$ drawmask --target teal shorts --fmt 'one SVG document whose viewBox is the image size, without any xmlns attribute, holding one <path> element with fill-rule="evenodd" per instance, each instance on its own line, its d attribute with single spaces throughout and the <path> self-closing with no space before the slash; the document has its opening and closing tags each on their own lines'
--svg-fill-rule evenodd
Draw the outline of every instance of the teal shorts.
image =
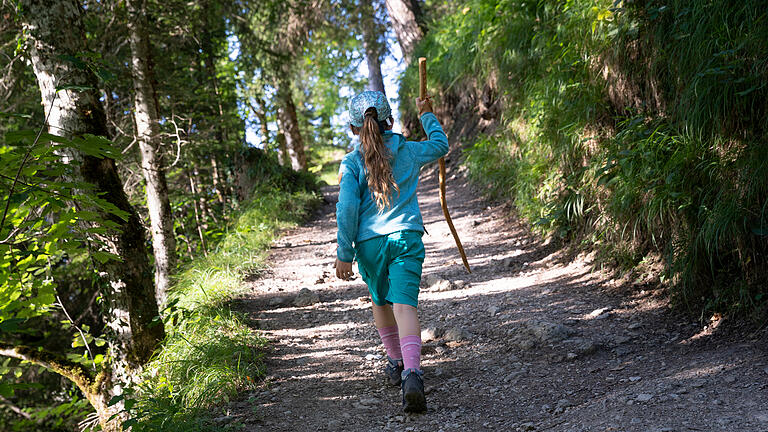
<svg viewBox="0 0 768 432">
<path fill-rule="evenodd" d="M 376 237 L 361 242 L 355 246 L 358 268 L 363 279 L 368 286 L 373 303 L 379 306 L 396 303 L 410 305 L 417 308 L 419 288 L 425 254 L 424 246 L 421 238 L 423 233 L 419 231 L 407 230 L 395 232 L 385 236 Z"/>
</svg>

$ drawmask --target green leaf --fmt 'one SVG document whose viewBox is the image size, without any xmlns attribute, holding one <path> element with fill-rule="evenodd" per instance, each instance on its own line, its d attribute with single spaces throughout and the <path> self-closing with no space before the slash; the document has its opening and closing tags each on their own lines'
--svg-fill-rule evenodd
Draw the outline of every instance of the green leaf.
<svg viewBox="0 0 768 432">
<path fill-rule="evenodd" d="M 87 68 L 87 63 L 75 56 L 67 54 L 63 54 L 58 56 L 59 59 L 67 61 L 71 63 L 77 68 L 82 70 Z"/>
<path fill-rule="evenodd" d="M 71 345 L 72 348 L 76 348 L 85 346 L 85 344 L 82 338 L 78 335 L 79 336 L 74 337 Z"/>
<path fill-rule="evenodd" d="M 109 70 L 105 68 L 96 68 L 95 67 L 94 72 L 100 80 L 104 82 L 108 82 L 114 80 L 116 77 L 114 73 L 113 73 Z"/>
<path fill-rule="evenodd" d="M 111 158 L 119 158 L 120 154 L 114 147 L 111 141 L 103 137 L 90 134 L 86 134 L 81 138 L 76 138 L 72 140 L 72 146 L 87 155 L 102 158 L 108 157 Z"/>
<path fill-rule="evenodd" d="M 108 406 L 112 406 L 124 400 L 125 396 L 123 395 L 116 395 L 118 396 L 113 396 L 108 403 Z"/>
<path fill-rule="evenodd" d="M 122 426 L 124 430 L 128 430 L 131 427 L 138 424 L 138 419 L 132 418 L 131 418 L 122 423 Z"/>
<path fill-rule="evenodd" d="M 12 385 L 4 383 L 0 383 L 0 396 L 4 397 L 9 398 L 14 396 L 14 389 Z"/>
<path fill-rule="evenodd" d="M 17 332 L 22 329 L 18 326 L 25 320 L 17 318 L 10 318 L 4 320 L 0 322 L 0 332 L 4 333 Z"/>
<path fill-rule="evenodd" d="M 92 251 L 92 256 L 101 263 L 103 264 L 112 259 L 119 261 L 123 261 L 122 260 L 118 255 L 108 252 L 102 251 L 94 251 L 93 253 Z"/>
</svg>

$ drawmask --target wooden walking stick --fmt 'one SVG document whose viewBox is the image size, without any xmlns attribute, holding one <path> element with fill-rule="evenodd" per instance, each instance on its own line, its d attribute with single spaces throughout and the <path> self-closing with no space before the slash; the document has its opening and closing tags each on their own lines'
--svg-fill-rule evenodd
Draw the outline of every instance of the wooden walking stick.
<svg viewBox="0 0 768 432">
<path fill-rule="evenodd" d="M 446 174 L 446 170 L 444 157 L 441 157 L 438 162 L 439 164 L 439 197 L 444 216 L 449 227 L 461 256 L 464 266 L 469 273 L 472 273 L 463 247 L 453 223 L 449 213 L 446 198 L 446 184 L 445 180 Z M 419 92 L 421 100 L 427 98 L 426 83 L 426 58 L 422 57 L 419 60 L 419 67 L 420 87 Z"/>
</svg>

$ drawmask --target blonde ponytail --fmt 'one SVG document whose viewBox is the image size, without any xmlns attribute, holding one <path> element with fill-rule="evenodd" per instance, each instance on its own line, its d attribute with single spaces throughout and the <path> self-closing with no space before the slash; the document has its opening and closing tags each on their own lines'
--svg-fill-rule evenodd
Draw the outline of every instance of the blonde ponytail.
<svg viewBox="0 0 768 432">
<path fill-rule="evenodd" d="M 360 139 L 363 152 L 363 157 L 367 173 L 367 181 L 370 192 L 380 213 L 392 205 L 392 191 L 400 191 L 394 179 L 391 164 L 392 157 L 388 148 L 384 145 L 380 126 L 377 120 L 377 111 L 373 106 L 365 110 L 363 126 L 360 131 Z"/>
</svg>

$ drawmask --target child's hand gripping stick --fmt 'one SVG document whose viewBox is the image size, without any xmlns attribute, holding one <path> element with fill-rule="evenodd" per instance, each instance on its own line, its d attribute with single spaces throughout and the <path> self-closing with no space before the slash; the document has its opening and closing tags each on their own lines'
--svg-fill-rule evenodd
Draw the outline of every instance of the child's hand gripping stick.
<svg viewBox="0 0 768 432">
<path fill-rule="evenodd" d="M 461 256 L 465 269 L 471 274 L 471 270 L 465 252 L 449 213 L 446 200 L 446 185 L 445 181 L 446 173 L 445 161 L 443 157 L 438 160 L 439 166 L 439 197 L 444 216 L 449 227 Z M 426 58 L 422 57 L 419 60 L 419 79 L 420 83 L 419 90 L 419 96 L 422 102 L 422 106 L 420 106 L 420 116 L 424 112 L 431 111 L 431 104 L 428 99 L 426 85 L 427 80 L 426 75 Z M 423 108 L 429 108 L 428 110 Z"/>
</svg>

